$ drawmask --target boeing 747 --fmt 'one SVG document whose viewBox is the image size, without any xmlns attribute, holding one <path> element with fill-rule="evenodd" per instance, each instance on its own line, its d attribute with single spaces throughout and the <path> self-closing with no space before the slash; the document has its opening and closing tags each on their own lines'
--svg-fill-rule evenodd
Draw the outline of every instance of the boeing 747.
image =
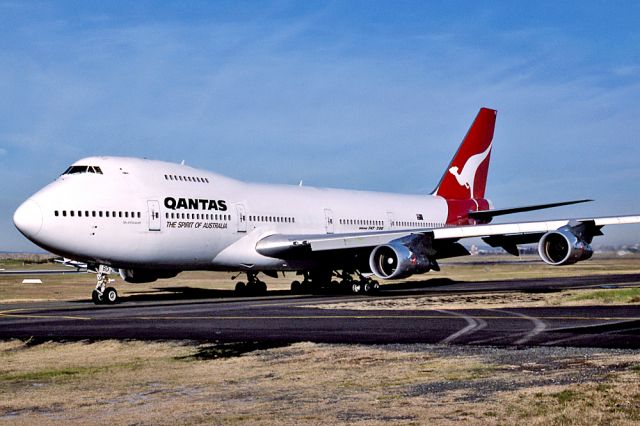
<svg viewBox="0 0 640 426">
<path fill-rule="evenodd" d="M 640 215 L 489 224 L 496 216 L 584 202 L 580 200 L 495 210 L 485 194 L 496 116 L 495 110 L 482 107 L 435 190 L 429 195 L 411 195 L 311 187 L 248 183 L 184 165 L 144 159 L 115 157 L 89 157 L 75 162 L 61 176 L 29 198 L 16 210 L 13 220 L 19 231 L 32 242 L 53 253 L 84 263 L 97 274 L 97 283 L 92 295 L 94 303 L 115 303 L 118 298 L 117 290 L 109 285 L 109 273 L 116 272 L 128 283 L 142 283 L 173 277 L 185 270 L 211 270 L 245 272 L 248 281 L 235 284 L 239 293 L 264 293 L 267 285 L 257 277 L 260 272 L 273 277 L 280 271 L 294 271 L 304 278 L 291 284 L 292 291 L 314 290 L 337 284 L 356 293 L 375 292 L 380 286 L 374 279 L 399 279 L 439 269 L 438 259 L 470 254 L 459 241 L 478 236 L 492 246 L 516 255 L 520 244 L 537 243 L 540 259 L 552 266 L 566 265 L 589 259 L 593 253 L 591 243 L 605 225 L 640 223 Z"/>
</svg>

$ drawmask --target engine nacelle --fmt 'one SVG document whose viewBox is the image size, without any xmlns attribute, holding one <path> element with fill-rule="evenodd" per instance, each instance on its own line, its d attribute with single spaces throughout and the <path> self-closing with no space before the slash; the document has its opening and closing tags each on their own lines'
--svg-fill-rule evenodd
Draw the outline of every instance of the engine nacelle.
<svg viewBox="0 0 640 426">
<path fill-rule="evenodd" d="M 119 273 L 123 280 L 130 283 L 147 283 L 156 281 L 157 279 L 168 278 L 172 278 L 176 276 L 180 271 L 170 270 L 157 270 L 135 269 L 119 269 Z"/>
<path fill-rule="evenodd" d="M 404 239 L 400 239 L 391 242 L 385 245 L 381 245 L 375 248 L 372 252 L 369 259 L 369 264 L 372 272 L 378 277 L 382 279 L 398 279 L 405 278 L 414 274 L 428 272 L 432 267 L 432 262 L 425 254 L 419 254 L 411 250 L 402 240 Z"/>
<path fill-rule="evenodd" d="M 538 251 L 540 256 L 545 263 L 556 266 L 573 264 L 590 258 L 593 254 L 593 250 L 589 243 L 588 243 L 573 233 L 571 226 L 564 226 L 555 231 L 550 231 L 543 235 L 538 244 Z"/>
</svg>

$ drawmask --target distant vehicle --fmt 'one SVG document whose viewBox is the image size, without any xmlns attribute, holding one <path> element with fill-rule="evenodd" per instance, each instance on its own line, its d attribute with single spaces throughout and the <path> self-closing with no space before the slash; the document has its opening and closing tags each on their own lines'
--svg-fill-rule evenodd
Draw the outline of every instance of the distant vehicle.
<svg viewBox="0 0 640 426">
<path fill-rule="evenodd" d="M 432 195 L 412 195 L 294 186 L 247 183 L 183 165 L 143 159 L 115 157 L 89 157 L 72 164 L 60 177 L 25 201 L 14 214 L 14 224 L 26 237 L 46 250 L 88 265 L 89 269 L 97 271 L 97 284 L 92 296 L 95 303 L 114 303 L 118 297 L 115 288 L 107 286 L 112 268 L 127 282 L 140 283 L 173 277 L 184 270 L 216 270 L 245 272 L 248 281 L 235 284 L 239 293 L 263 293 L 267 287 L 258 277 L 259 272 L 275 277 L 278 271 L 295 271 L 304 277 L 302 282 L 292 281 L 293 291 L 311 290 L 338 284 L 356 293 L 376 292 L 380 284 L 371 277 L 398 279 L 439 269 L 438 259 L 470 254 L 459 242 L 463 238 L 482 237 L 487 244 L 517 255 L 519 244 L 538 243 L 538 252 L 543 261 L 554 266 L 571 264 L 590 258 L 593 252 L 590 244 L 605 225 L 639 223 L 640 216 L 569 219 L 489 225 L 493 217 L 590 201 L 580 200 L 494 210 L 485 194 L 496 116 L 495 110 L 482 107 Z"/>
</svg>

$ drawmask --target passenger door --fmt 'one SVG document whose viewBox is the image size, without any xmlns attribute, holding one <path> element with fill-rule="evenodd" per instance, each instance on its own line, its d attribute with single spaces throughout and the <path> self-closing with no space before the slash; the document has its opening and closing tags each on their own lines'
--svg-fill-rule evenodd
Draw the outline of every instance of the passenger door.
<svg viewBox="0 0 640 426">
<path fill-rule="evenodd" d="M 326 233 L 329 234 L 334 234 L 334 230 L 333 213 L 331 209 L 324 209 L 326 222 L 325 223 Z"/>
<path fill-rule="evenodd" d="M 148 200 L 149 224 L 149 231 L 160 231 L 161 229 L 160 210 L 160 206 L 158 200 Z"/>
<path fill-rule="evenodd" d="M 385 228 L 389 230 L 394 229 L 395 225 L 395 216 L 393 212 L 387 212 L 387 225 Z"/>
<path fill-rule="evenodd" d="M 237 204 L 236 207 L 237 214 L 238 218 L 237 223 L 237 232 L 239 232 L 243 233 L 247 232 L 246 212 L 243 204 Z"/>
</svg>

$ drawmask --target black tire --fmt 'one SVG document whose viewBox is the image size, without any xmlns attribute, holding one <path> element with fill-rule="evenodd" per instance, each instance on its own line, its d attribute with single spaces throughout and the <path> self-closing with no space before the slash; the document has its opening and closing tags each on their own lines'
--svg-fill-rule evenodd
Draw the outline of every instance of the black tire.
<svg viewBox="0 0 640 426">
<path fill-rule="evenodd" d="M 237 282 L 235 286 L 235 293 L 238 294 L 244 294 L 247 288 L 244 282 Z"/>
<path fill-rule="evenodd" d="M 297 294 L 301 292 L 301 286 L 302 286 L 300 282 L 296 280 L 291 283 L 291 290 L 292 292 Z"/>
<path fill-rule="evenodd" d="M 257 293 L 262 294 L 266 294 L 267 292 L 267 286 L 265 282 L 259 281 L 256 286 L 257 292 Z"/>
<path fill-rule="evenodd" d="M 353 282 L 351 286 L 351 290 L 353 294 L 357 294 L 361 292 L 362 287 L 360 283 L 358 282 Z"/>
<path fill-rule="evenodd" d="M 116 289 L 112 287 L 107 287 L 104 292 L 103 297 L 104 301 L 108 304 L 113 304 L 117 303 L 118 299 L 118 295 Z"/>
<path fill-rule="evenodd" d="M 378 281 L 374 280 L 372 282 L 372 292 L 377 293 L 380 291 L 380 285 Z"/>
<path fill-rule="evenodd" d="M 94 289 L 92 293 L 92 299 L 94 303 L 94 304 L 98 305 L 103 304 L 104 300 L 104 295 L 101 293 L 97 291 L 99 290 Z"/>
<path fill-rule="evenodd" d="M 365 294 L 370 294 L 372 291 L 373 287 L 371 282 L 369 281 L 365 281 L 365 282 L 361 284 L 361 292 Z"/>
</svg>

